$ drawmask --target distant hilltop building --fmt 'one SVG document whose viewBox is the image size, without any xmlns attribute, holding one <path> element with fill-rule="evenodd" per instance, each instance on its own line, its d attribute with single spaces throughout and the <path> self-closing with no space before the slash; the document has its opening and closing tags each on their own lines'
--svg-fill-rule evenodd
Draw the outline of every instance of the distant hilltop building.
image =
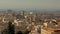
<svg viewBox="0 0 60 34">
<path fill-rule="evenodd" d="M 25 12 L 23 11 L 21 11 L 21 15 L 24 16 Z"/>
<path fill-rule="evenodd" d="M 33 14 L 33 12 L 30 12 L 30 14 Z"/>
</svg>

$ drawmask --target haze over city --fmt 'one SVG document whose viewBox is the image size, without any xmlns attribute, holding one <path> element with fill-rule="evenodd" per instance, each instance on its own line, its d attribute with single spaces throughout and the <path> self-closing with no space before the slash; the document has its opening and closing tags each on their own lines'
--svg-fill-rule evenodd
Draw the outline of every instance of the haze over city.
<svg viewBox="0 0 60 34">
<path fill-rule="evenodd" d="M 6 10 L 7 9 L 12 9 L 15 10 L 13 9 L 22 10 L 49 10 L 47 11 L 56 10 L 60 10 L 60 0 L 0 0 L 0 9 Z"/>
</svg>

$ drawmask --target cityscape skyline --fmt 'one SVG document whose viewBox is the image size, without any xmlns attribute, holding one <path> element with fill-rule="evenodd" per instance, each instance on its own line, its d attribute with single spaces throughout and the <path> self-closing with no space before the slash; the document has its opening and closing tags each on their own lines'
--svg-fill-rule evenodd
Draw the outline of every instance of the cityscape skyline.
<svg viewBox="0 0 60 34">
<path fill-rule="evenodd" d="M 0 34 L 60 34 L 60 0 L 0 0 Z"/>
</svg>

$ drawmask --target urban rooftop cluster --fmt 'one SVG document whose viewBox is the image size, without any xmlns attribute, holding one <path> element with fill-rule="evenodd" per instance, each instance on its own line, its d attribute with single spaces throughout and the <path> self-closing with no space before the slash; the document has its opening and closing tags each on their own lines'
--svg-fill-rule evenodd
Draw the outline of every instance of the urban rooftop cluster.
<svg viewBox="0 0 60 34">
<path fill-rule="evenodd" d="M 12 10 L 8 10 L 6 11 L 0 11 L 0 34 L 60 34 L 60 14 L 58 13 L 54 13 L 42 12 L 44 13 L 41 12 L 29 11 L 30 12 L 22 10 L 20 11 L 16 11 L 16 12 Z"/>
</svg>

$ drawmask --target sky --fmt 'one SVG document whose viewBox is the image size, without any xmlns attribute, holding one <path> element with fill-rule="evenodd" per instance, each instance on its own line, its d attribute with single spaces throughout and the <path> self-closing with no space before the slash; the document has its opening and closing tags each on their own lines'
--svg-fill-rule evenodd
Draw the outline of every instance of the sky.
<svg viewBox="0 0 60 34">
<path fill-rule="evenodd" d="M 26 10 L 30 9 L 34 10 L 32 9 L 38 9 L 38 10 L 42 9 L 47 10 L 60 10 L 60 0 L 0 0 L 0 9 L 28 9 Z"/>
</svg>

